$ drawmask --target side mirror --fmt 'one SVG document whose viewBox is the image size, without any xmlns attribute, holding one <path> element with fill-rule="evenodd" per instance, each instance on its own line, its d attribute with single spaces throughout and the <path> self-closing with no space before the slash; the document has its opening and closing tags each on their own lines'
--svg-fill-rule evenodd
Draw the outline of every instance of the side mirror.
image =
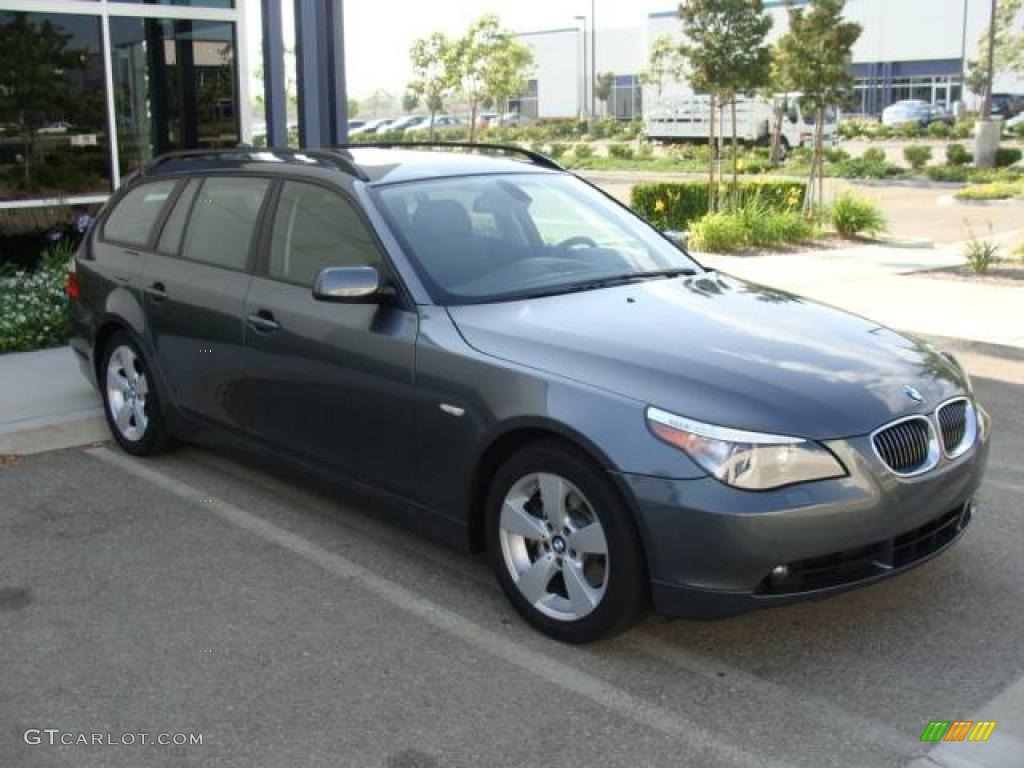
<svg viewBox="0 0 1024 768">
<path fill-rule="evenodd" d="M 381 284 L 380 275 L 375 266 L 359 266 L 357 267 L 330 267 L 322 269 L 318 274 L 313 286 L 313 295 L 316 300 L 341 303 L 374 303 L 384 297 L 394 295 L 394 290 Z"/>
<path fill-rule="evenodd" d="M 685 232 L 674 230 L 663 230 L 662 235 L 678 247 L 685 251 L 687 248 L 687 233 Z"/>
</svg>

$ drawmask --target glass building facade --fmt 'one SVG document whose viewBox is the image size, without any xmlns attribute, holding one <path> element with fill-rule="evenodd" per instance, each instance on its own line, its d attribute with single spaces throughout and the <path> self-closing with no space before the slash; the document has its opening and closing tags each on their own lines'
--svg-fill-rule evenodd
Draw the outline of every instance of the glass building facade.
<svg viewBox="0 0 1024 768">
<path fill-rule="evenodd" d="M 171 150 L 236 146 L 243 138 L 242 111 L 245 64 L 239 42 L 244 36 L 241 0 L 32 0 L 0 0 L 0 209 L 63 201 L 74 202 L 97 201 L 110 194 L 122 179 L 155 156 Z"/>
</svg>

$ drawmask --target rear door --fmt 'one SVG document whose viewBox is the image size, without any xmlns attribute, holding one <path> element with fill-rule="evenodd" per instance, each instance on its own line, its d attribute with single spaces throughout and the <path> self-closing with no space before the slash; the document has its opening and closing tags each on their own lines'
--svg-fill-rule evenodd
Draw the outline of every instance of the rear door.
<svg viewBox="0 0 1024 768">
<path fill-rule="evenodd" d="M 244 302 L 249 286 L 261 214 L 272 183 L 268 177 L 213 175 L 189 180 L 162 230 L 155 253 L 147 259 L 144 284 L 148 332 L 162 371 L 177 404 L 189 414 L 227 426 L 244 428 L 238 388 L 243 372 Z"/>
<path fill-rule="evenodd" d="M 266 265 L 254 279 L 246 301 L 248 381 L 245 388 L 259 435 L 268 443 L 400 493 L 410 493 L 414 481 L 413 396 L 414 355 L 419 316 L 397 300 L 374 304 L 327 303 L 313 299 L 312 284 L 322 268 L 373 265 L 386 277 L 390 271 L 371 231 L 353 203 L 338 191 L 311 182 L 282 181 L 274 214 L 267 220 L 271 227 Z"/>
</svg>

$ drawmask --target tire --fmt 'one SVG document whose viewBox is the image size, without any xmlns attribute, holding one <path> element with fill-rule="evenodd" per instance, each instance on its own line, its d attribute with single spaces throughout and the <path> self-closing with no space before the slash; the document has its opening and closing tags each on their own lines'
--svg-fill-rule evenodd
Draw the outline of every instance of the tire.
<svg viewBox="0 0 1024 768">
<path fill-rule="evenodd" d="M 149 456 L 165 451 L 171 445 L 156 387 L 147 362 L 138 344 L 126 332 L 117 332 L 110 337 L 103 351 L 99 380 L 107 423 L 115 439 L 122 449 L 135 456 Z"/>
<path fill-rule="evenodd" d="M 486 503 L 486 533 L 489 556 L 498 581 L 511 603 L 529 624 L 553 638 L 570 643 L 587 643 L 627 630 L 648 604 L 649 586 L 642 546 L 632 517 L 607 475 L 582 452 L 559 440 L 547 440 L 526 446 L 509 457 L 494 474 Z M 546 504 L 546 497 L 560 500 Z"/>
</svg>

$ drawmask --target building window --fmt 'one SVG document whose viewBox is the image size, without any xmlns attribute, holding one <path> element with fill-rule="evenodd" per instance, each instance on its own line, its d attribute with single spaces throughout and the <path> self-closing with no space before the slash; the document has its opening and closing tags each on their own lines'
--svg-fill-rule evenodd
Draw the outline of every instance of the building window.
<svg viewBox="0 0 1024 768">
<path fill-rule="evenodd" d="M 182 20 L 115 17 L 110 19 L 111 49 L 120 169 L 124 176 L 163 152 L 185 148 L 211 149 L 236 146 L 240 140 L 234 28 L 232 23 Z"/>
<path fill-rule="evenodd" d="M 610 115 L 622 120 L 630 120 L 642 114 L 642 88 L 637 75 L 620 75 L 615 77 L 614 83 L 610 99 Z"/>
<path fill-rule="evenodd" d="M 111 2 L 122 3 L 130 3 L 152 5 L 175 6 L 181 6 L 230 9 L 235 7 L 234 0 L 111 0 Z"/>
<path fill-rule="evenodd" d="M 110 193 L 110 177 L 100 20 L 98 16 L 0 11 L 0 199 L 100 194 Z"/>
<path fill-rule="evenodd" d="M 538 105 L 538 79 L 528 79 L 526 90 L 518 97 L 509 100 L 509 111 L 531 118 L 536 118 L 539 116 Z"/>
</svg>

